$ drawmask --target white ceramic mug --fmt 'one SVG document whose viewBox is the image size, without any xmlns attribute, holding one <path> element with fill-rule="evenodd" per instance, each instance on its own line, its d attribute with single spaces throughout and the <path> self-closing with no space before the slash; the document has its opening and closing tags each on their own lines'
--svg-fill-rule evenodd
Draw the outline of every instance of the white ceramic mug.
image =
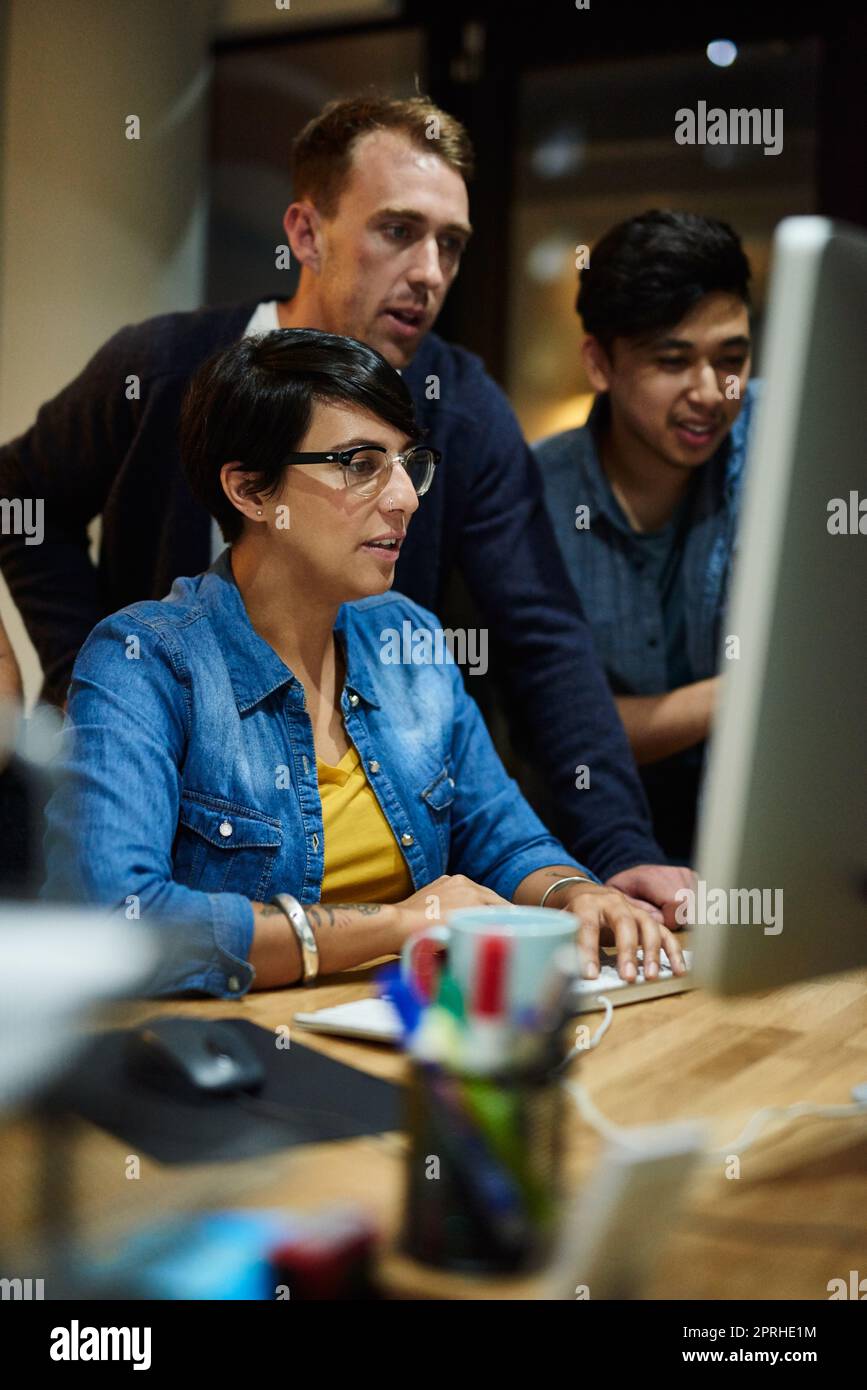
<svg viewBox="0 0 867 1390">
<path fill-rule="evenodd" d="M 510 1010 L 513 1014 L 526 1008 L 537 1006 L 551 973 L 553 956 L 561 947 L 576 941 L 579 921 L 574 914 L 558 909 L 513 906 L 509 907 L 492 906 L 457 910 L 450 916 L 448 925 L 434 925 L 415 934 L 405 942 L 402 952 L 402 973 L 405 979 L 413 978 L 414 951 L 424 940 L 439 941 L 447 946 L 448 968 L 460 987 L 466 1006 L 470 1006 L 475 980 L 475 968 L 479 938 L 489 935 L 509 937 L 510 944 L 508 995 Z"/>
</svg>

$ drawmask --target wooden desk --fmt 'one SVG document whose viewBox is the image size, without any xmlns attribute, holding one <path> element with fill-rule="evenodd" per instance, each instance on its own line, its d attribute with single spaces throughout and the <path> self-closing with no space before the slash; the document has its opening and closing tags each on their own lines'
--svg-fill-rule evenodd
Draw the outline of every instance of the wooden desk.
<svg viewBox="0 0 867 1390">
<path fill-rule="evenodd" d="M 734 1139 L 747 1119 L 763 1105 L 797 1102 L 846 1103 L 852 1086 L 867 1079 L 867 971 L 723 1002 L 698 991 L 616 1009 L 610 1030 L 598 1049 L 576 1062 L 575 1070 L 606 1117 L 621 1125 L 706 1117 L 715 1147 Z M 683 1299 L 827 1299 L 827 1282 L 854 1269 L 867 1276 L 867 1117 L 840 1121 L 806 1119 L 761 1139 L 742 1159 L 739 1179 L 726 1179 L 722 1162 L 704 1167 L 693 1181 L 646 1297 Z M 389 1247 L 399 1229 L 404 1136 L 396 1134 L 297 1148 L 278 1156 L 232 1164 L 169 1168 L 144 1157 L 139 1181 L 124 1177 L 128 1146 L 83 1124 L 75 1175 L 75 1205 L 84 1230 L 117 1238 L 123 1226 L 152 1218 L 158 1211 L 195 1205 L 282 1205 L 302 1210 L 347 1200 L 366 1209 L 384 1234 L 383 1271 L 387 1284 L 404 1295 L 497 1298 L 539 1296 L 539 1283 L 526 1280 L 467 1281 L 416 1268 Z M 218 1018 L 242 1016 L 268 1029 L 289 1024 L 291 1038 L 381 1077 L 400 1081 L 406 1066 L 401 1055 L 384 1046 L 331 1039 L 292 1028 L 292 1016 L 369 993 L 370 971 L 359 971 L 309 990 L 291 989 L 249 995 L 242 1001 L 140 1002 L 113 1010 L 110 1022 L 123 1025 L 162 1012 Z M 24 1236 L 32 1218 L 33 1127 L 21 1123 L 0 1133 L 0 1176 L 9 1235 Z M 567 1173 L 572 1188 L 590 1173 L 602 1142 L 575 1114 L 570 1121 Z M 595 1029 L 599 1015 L 584 1017 Z"/>
</svg>

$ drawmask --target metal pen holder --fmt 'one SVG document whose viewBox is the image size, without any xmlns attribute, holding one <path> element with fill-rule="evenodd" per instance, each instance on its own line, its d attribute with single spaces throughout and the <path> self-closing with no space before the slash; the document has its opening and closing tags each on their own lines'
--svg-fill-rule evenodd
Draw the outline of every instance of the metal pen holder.
<svg viewBox="0 0 867 1390">
<path fill-rule="evenodd" d="M 468 1273 L 501 1273 L 530 1270 L 544 1263 L 550 1252 L 559 1207 L 564 1103 L 562 1089 L 550 1066 L 510 1070 L 490 1076 L 474 1076 L 416 1060 L 412 1063 L 407 1095 L 407 1124 L 409 1136 L 402 1249 L 422 1263 Z"/>
</svg>

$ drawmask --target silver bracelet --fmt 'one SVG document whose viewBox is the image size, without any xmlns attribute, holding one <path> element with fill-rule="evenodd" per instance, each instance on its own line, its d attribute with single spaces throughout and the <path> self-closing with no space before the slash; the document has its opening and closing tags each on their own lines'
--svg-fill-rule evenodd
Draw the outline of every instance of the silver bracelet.
<svg viewBox="0 0 867 1390">
<path fill-rule="evenodd" d="M 279 908 L 287 918 L 299 945 L 301 955 L 303 972 L 303 981 L 306 986 L 318 977 L 319 970 L 319 954 L 317 942 L 302 905 L 296 898 L 288 894 L 280 893 L 271 898 L 271 903 Z"/>
<path fill-rule="evenodd" d="M 596 882 L 587 876 L 581 875 L 569 876 L 559 879 L 546 890 L 540 902 L 540 907 L 544 907 L 549 896 L 560 887 L 570 883 L 585 882 L 593 884 Z"/>
</svg>

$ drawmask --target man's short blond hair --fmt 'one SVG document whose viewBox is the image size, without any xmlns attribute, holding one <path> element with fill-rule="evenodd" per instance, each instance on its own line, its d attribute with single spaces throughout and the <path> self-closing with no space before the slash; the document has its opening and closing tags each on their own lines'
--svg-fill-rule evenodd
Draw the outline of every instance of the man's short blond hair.
<svg viewBox="0 0 867 1390">
<path fill-rule="evenodd" d="M 377 130 L 390 130 L 404 134 L 420 149 L 435 153 L 468 183 L 474 172 L 474 152 L 468 133 L 462 124 L 422 95 L 407 99 L 393 99 L 374 93 L 332 101 L 304 127 L 292 145 L 293 198 L 308 198 L 325 217 L 333 217 L 350 172 L 355 143 L 362 136 Z"/>
</svg>

